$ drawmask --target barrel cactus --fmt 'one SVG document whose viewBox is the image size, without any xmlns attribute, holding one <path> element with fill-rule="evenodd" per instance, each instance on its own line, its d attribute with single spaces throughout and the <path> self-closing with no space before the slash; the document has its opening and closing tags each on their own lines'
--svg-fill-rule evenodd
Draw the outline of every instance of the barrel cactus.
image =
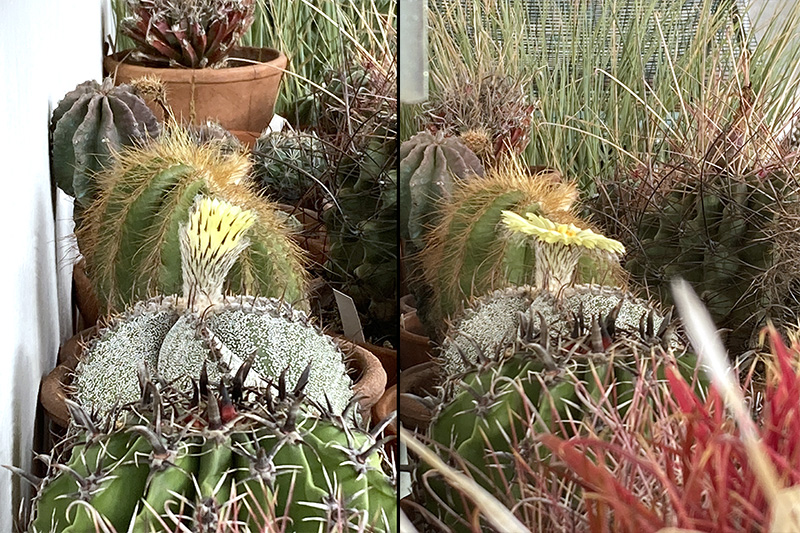
<svg viewBox="0 0 800 533">
<path fill-rule="evenodd" d="M 204 366 L 212 380 L 220 380 L 247 361 L 252 366 L 255 380 L 275 380 L 280 374 L 291 388 L 299 381 L 306 366 L 312 363 L 305 392 L 310 399 L 324 404 L 329 401 L 333 411 L 341 413 L 353 395 L 342 352 L 331 340 L 312 325 L 306 314 L 287 303 L 273 298 L 223 295 L 223 281 L 237 258 L 250 243 L 247 235 L 256 225 L 256 213 L 218 200 L 201 197 L 196 198 L 186 222 L 179 227 L 184 288 L 179 296 L 158 297 L 137 303 L 125 314 L 112 319 L 107 327 L 89 343 L 77 368 L 74 384 L 76 400 L 82 405 L 105 414 L 117 403 L 133 401 L 138 394 L 137 368 L 142 364 L 159 371 L 161 377 L 185 388 L 189 386 L 188 377 L 199 375 Z"/>
<path fill-rule="evenodd" d="M 185 130 L 174 126 L 166 130 L 158 140 L 120 152 L 110 167 L 97 176 L 98 193 L 77 233 L 79 247 L 86 259 L 86 268 L 103 309 L 113 311 L 156 294 L 180 294 L 183 287 L 178 229 L 187 219 L 196 195 L 202 193 L 229 201 L 258 215 L 250 233 L 250 246 L 242 251 L 227 281 L 230 293 L 276 297 L 294 303 L 302 299 L 305 274 L 299 249 L 290 238 L 271 204 L 252 192 L 248 178 L 249 162 L 246 154 L 240 151 L 227 151 L 218 143 L 197 144 Z"/>
<path fill-rule="evenodd" d="M 796 188 L 797 151 L 780 144 L 775 133 L 770 131 L 771 121 L 764 118 L 772 109 L 747 86 L 715 95 L 674 118 L 666 143 L 668 150 L 661 162 L 617 175 L 602 185 L 607 203 L 602 208 L 610 225 L 619 224 L 618 232 L 630 251 L 625 266 L 635 280 L 649 287 L 661 300 L 670 301 L 669 282 L 677 275 L 693 284 L 718 326 L 727 332 L 726 344 L 730 353 L 738 355 L 754 347 L 757 333 L 767 323 L 796 324 L 798 317 L 800 270 L 795 237 L 799 228 L 797 214 L 800 209 Z"/>
<path fill-rule="evenodd" d="M 507 158 L 502 164 L 488 171 L 484 178 L 471 180 L 455 187 L 450 201 L 441 203 L 441 218 L 437 226 L 432 230 L 429 242 L 421 253 L 423 281 L 433 289 L 429 306 L 418 308 L 418 313 L 432 335 L 438 339 L 443 332 L 442 325 L 447 318 L 455 316 L 471 298 L 483 295 L 493 289 L 511 285 L 522 285 L 532 283 L 537 259 L 531 239 L 509 231 L 502 222 L 502 211 L 509 210 L 519 214 L 532 213 L 543 216 L 554 222 L 588 228 L 589 224 L 578 219 L 572 206 L 579 195 L 574 184 L 561 182 L 560 177 L 553 173 L 538 173 L 531 175 L 518 160 Z M 618 267 L 602 262 L 595 262 L 588 256 L 583 260 L 579 280 L 618 284 L 622 277 Z"/>
<path fill-rule="evenodd" d="M 254 19 L 255 0 L 194 0 L 190 2 L 174 2 L 167 0 L 126 0 L 127 10 L 131 15 L 120 22 L 120 31 L 135 42 L 137 47 L 132 57 L 141 62 L 157 66 L 199 68 L 220 66 L 227 58 L 233 47 L 249 28 Z"/>
<path fill-rule="evenodd" d="M 437 202 L 449 199 L 452 192 L 454 179 L 465 180 L 474 177 L 482 177 L 484 173 L 483 166 L 477 156 L 457 138 L 445 137 L 441 134 L 433 135 L 427 132 L 421 132 L 401 144 L 399 173 L 400 181 L 400 227 L 401 235 L 406 241 L 411 253 L 421 250 L 425 245 L 424 235 L 438 220 Z"/>
<path fill-rule="evenodd" d="M 581 334 L 599 317 L 613 320 L 615 329 L 628 332 L 650 342 L 656 333 L 663 337 L 667 337 L 670 343 L 667 347 L 675 348 L 675 329 L 671 322 L 671 313 L 662 313 L 656 304 L 636 297 L 627 291 L 617 288 L 586 284 L 563 288 L 558 295 L 529 286 L 513 287 L 498 290 L 475 301 L 458 319 L 447 340 L 443 343 L 440 359 L 443 375 L 448 376 L 456 375 L 479 362 L 481 353 L 498 354 L 517 336 L 523 315 L 528 314 L 535 327 L 545 330 L 549 336 L 548 342 L 557 343 L 562 339 Z"/>
<path fill-rule="evenodd" d="M 243 150 L 244 147 L 237 137 L 216 121 L 208 119 L 204 122 L 199 124 L 190 123 L 185 125 L 187 131 L 191 140 L 198 145 L 209 144 L 216 144 L 225 153 L 229 153 Z M 160 83 L 160 79 L 155 81 Z"/>
<path fill-rule="evenodd" d="M 107 78 L 100 84 L 92 80 L 80 84 L 60 101 L 53 113 L 51 121 L 53 173 L 56 185 L 66 193 L 74 197 L 78 209 L 85 208 L 94 198 L 96 189 L 95 174 L 108 165 L 114 152 L 118 151 L 124 146 L 130 146 L 150 137 L 158 137 L 161 125 L 142 99 L 127 85 L 114 86 L 112 78 Z"/>
<path fill-rule="evenodd" d="M 290 130 L 276 132 L 265 132 L 258 139 L 252 153 L 253 165 L 252 173 L 256 183 L 267 195 L 282 202 L 294 205 L 307 194 L 324 175 L 328 170 L 325 148 L 321 140 L 315 134 Z"/>
<path fill-rule="evenodd" d="M 442 351 L 442 383 L 436 396 L 421 400 L 431 409 L 432 418 L 426 432 L 438 453 L 457 469 L 461 469 L 510 508 L 524 496 L 525 488 L 514 482 L 520 462 L 534 468 L 550 459 L 533 445 L 538 434 L 568 432 L 565 437 L 601 432 L 606 428 L 594 426 L 592 402 L 607 402 L 623 416 L 631 404 L 638 375 L 648 370 L 648 357 L 666 357 L 667 351 L 677 355 L 678 368 L 687 376 L 695 374 L 696 356 L 682 352 L 684 344 L 670 313 L 663 314 L 657 307 L 620 290 L 607 287 L 583 286 L 565 289 L 560 297 L 528 286 L 502 289 L 477 301 L 454 326 Z M 419 464 L 414 498 L 456 531 L 470 530 L 461 517 L 470 515 L 462 494 Z M 665 379 L 662 367 L 654 380 Z M 568 499 L 562 504 L 573 505 Z"/>
<path fill-rule="evenodd" d="M 314 406 L 305 396 L 304 380 L 290 387 L 283 378 L 259 388 L 245 386 L 246 368 L 229 381 L 210 385 L 202 378 L 192 394 L 142 373 L 142 392 L 135 402 L 98 423 L 75 403 L 71 407 L 74 423 L 67 438 L 48 459 L 48 477 L 40 484 L 34 502 L 29 532 L 84 532 L 100 530 L 133 531 L 259 532 L 276 525 L 288 531 L 347 530 L 351 528 L 377 532 L 391 532 L 397 516 L 392 468 L 375 436 L 382 426 L 372 433 L 346 425 L 342 416 L 329 412 L 324 404 Z"/>
</svg>

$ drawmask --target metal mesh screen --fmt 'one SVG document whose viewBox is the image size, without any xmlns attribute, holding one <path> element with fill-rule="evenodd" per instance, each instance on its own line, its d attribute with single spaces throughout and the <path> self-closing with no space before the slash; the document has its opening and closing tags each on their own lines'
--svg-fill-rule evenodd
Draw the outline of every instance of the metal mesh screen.
<svg viewBox="0 0 800 533">
<path fill-rule="evenodd" d="M 585 24 L 587 29 L 593 31 L 605 8 L 602 0 L 516 0 L 522 2 L 526 9 L 530 26 L 523 42 L 524 51 L 528 52 L 543 41 L 547 43 L 550 64 L 572 57 L 580 62 L 580 53 L 576 54 L 570 39 L 570 31 L 565 25 L 580 23 Z M 705 0 L 686 0 L 681 4 L 678 18 L 673 17 L 662 30 L 668 34 L 674 58 L 688 50 L 697 30 Z M 739 30 L 730 33 L 734 38 L 734 48 L 737 53 L 745 44 L 740 40 L 743 35 L 751 35 L 750 21 L 746 9 L 746 0 L 711 0 L 712 13 L 728 16 L 730 20 L 729 28 Z M 614 37 L 618 39 L 627 32 L 635 21 L 641 18 L 643 8 L 640 0 L 616 0 L 615 27 L 616 35 L 611 35 L 610 29 L 604 37 L 607 46 Z M 430 0 L 434 10 L 448 10 L 458 3 L 466 16 L 466 20 L 473 20 L 475 1 L 459 0 Z M 654 17 L 647 17 L 647 33 L 657 40 L 658 30 Z M 667 11 L 675 11 L 675 0 L 662 0 L 658 3 Z M 645 72 L 651 76 L 654 72 L 655 62 L 652 58 L 645 67 Z M 474 33 L 474 27 L 459 28 L 459 32 L 466 30 L 471 37 Z M 745 45 L 752 50 L 755 46 L 755 41 L 753 37 Z M 719 39 L 728 39 L 724 32 L 720 32 Z M 496 41 L 502 41 L 502 36 L 496 31 Z M 482 13 L 483 23 L 487 24 L 486 15 Z M 595 44 L 601 47 L 604 43 L 595 40 Z"/>
</svg>

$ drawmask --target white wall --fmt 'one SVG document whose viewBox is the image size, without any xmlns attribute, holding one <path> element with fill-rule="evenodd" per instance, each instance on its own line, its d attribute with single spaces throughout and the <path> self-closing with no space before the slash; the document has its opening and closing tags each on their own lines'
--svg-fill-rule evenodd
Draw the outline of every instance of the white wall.
<svg viewBox="0 0 800 533">
<path fill-rule="evenodd" d="M 48 127 L 50 112 L 63 95 L 82 81 L 100 78 L 102 53 L 101 0 L 2 0 L 0 7 L 0 167 L 0 340 L 0 464 L 12 464 L 26 469 L 30 467 L 33 425 L 40 379 L 53 367 L 60 342 L 71 335 L 69 246 L 67 236 L 71 230 L 71 205 L 64 195 L 54 198 L 49 174 Z M 0 469 L 0 532 L 11 532 L 20 497 L 28 493 L 28 488 L 5 469 Z"/>
</svg>

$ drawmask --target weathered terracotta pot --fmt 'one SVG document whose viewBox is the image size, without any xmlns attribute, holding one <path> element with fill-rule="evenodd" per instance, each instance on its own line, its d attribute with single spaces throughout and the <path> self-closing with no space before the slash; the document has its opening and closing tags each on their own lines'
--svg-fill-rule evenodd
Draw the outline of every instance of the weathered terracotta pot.
<svg viewBox="0 0 800 533">
<path fill-rule="evenodd" d="M 429 407 L 420 402 L 417 398 L 436 395 L 436 388 L 440 383 L 441 379 L 438 370 L 438 363 L 434 361 L 429 361 L 402 371 L 399 384 L 398 405 L 398 418 L 406 428 L 424 431 L 429 424 L 433 413 Z"/>
<path fill-rule="evenodd" d="M 71 418 L 65 402 L 68 396 L 66 388 L 72 379 L 72 373 L 76 367 L 85 345 L 100 329 L 96 326 L 83 330 L 66 341 L 59 349 L 56 367 L 46 376 L 42 380 L 39 396 L 40 401 L 46 413 L 56 424 L 62 427 L 67 427 Z"/>
<path fill-rule="evenodd" d="M 79 327 L 86 328 L 92 327 L 97 324 L 99 317 L 99 304 L 94 289 L 90 280 L 85 271 L 85 261 L 82 257 L 73 267 L 73 283 L 75 294 L 75 302 L 80 315 Z"/>
<path fill-rule="evenodd" d="M 405 295 L 400 300 L 400 308 L 401 312 L 400 323 L 400 368 L 404 370 L 431 360 L 433 355 L 433 347 L 429 338 L 426 334 L 425 330 L 416 313 L 416 308 L 413 307 L 413 295 Z"/>
<path fill-rule="evenodd" d="M 115 83 L 121 84 L 146 75 L 160 78 L 167 90 L 168 101 L 176 117 L 197 124 L 213 119 L 233 133 L 243 142 L 251 144 L 267 126 L 272 118 L 281 78 L 286 68 L 288 60 L 284 54 L 271 48 L 241 47 L 232 52 L 227 67 L 198 69 L 178 68 L 156 68 L 126 63 L 125 59 L 130 55 L 129 49 L 104 58 L 104 67 L 108 74 L 115 77 Z M 164 120 L 163 112 L 155 102 L 147 102 L 159 119 Z"/>
<path fill-rule="evenodd" d="M 355 344 L 364 348 L 374 355 L 380 362 L 386 374 L 387 380 L 386 386 L 389 387 L 397 383 L 397 350 L 376 345 L 366 342 L 355 342 Z M 330 331 L 326 331 L 327 334 L 337 339 L 345 340 L 348 342 L 354 342 L 344 338 L 340 333 L 335 333 Z"/>
<path fill-rule="evenodd" d="M 392 412 L 397 410 L 397 385 L 393 385 L 387 389 L 378 401 L 372 408 L 372 418 L 375 423 L 380 422 L 390 415 Z M 395 420 L 386 427 L 387 434 L 393 435 L 397 435 L 396 420 Z"/>
<path fill-rule="evenodd" d="M 67 427 L 71 418 L 65 401 L 68 397 L 68 388 L 72 380 L 73 374 L 88 341 L 99 332 L 99 327 L 93 327 L 82 331 L 66 341 L 59 350 L 58 365 L 42 380 L 39 399 L 45 411 L 52 420 L 61 427 Z M 352 389 L 355 395 L 360 395 L 359 406 L 363 414 L 369 413 L 385 392 L 387 376 L 379 359 L 365 348 L 343 339 L 335 339 L 346 356 L 346 363 L 350 371 L 356 375 Z"/>
</svg>

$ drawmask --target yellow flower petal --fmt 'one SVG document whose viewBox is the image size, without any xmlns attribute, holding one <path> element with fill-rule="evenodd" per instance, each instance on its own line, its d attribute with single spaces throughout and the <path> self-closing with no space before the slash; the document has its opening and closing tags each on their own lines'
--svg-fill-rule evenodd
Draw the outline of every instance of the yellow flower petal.
<svg viewBox="0 0 800 533">
<path fill-rule="evenodd" d="M 541 241 L 552 244 L 558 244 L 566 246 L 576 246 L 588 249 L 598 249 L 622 255 L 625 251 L 623 244 L 618 241 L 611 239 L 587 229 L 582 229 L 572 224 L 558 224 L 544 217 L 531 213 L 527 213 L 525 218 L 511 211 L 502 211 L 502 220 L 511 231 L 530 235 Z"/>
</svg>

